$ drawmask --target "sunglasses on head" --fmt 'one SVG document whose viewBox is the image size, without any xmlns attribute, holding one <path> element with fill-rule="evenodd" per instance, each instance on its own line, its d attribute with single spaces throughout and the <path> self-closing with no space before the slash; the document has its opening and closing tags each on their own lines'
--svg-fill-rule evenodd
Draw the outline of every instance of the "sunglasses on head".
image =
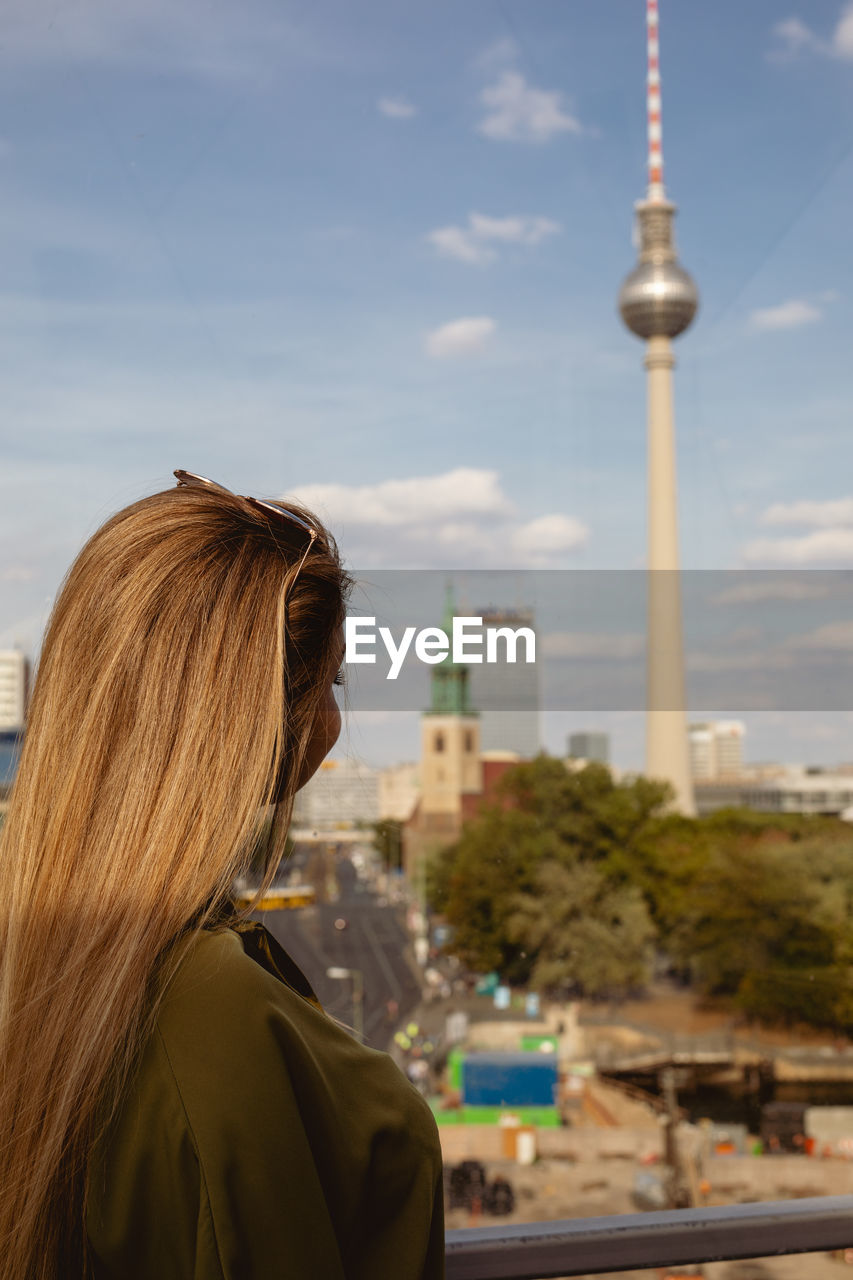
<svg viewBox="0 0 853 1280">
<path fill-rule="evenodd" d="M 178 482 L 178 488 L 196 488 L 239 498 L 267 517 L 272 517 L 276 522 L 276 528 L 280 531 L 286 531 L 291 536 L 300 534 L 299 543 L 304 543 L 303 555 L 296 570 L 296 575 L 301 571 L 311 547 L 320 537 L 320 532 L 308 522 L 277 503 L 244 495 L 238 495 L 209 479 L 184 470 L 178 469 L 173 472 Z"/>
</svg>

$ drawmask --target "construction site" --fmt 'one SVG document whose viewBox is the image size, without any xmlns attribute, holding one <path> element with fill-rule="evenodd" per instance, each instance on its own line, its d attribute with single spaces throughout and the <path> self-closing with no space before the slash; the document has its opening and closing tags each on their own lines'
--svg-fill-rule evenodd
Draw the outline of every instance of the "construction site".
<svg viewBox="0 0 853 1280">
<path fill-rule="evenodd" d="M 722 1015 L 696 1009 L 688 992 L 610 1012 L 582 1012 L 577 1005 L 546 1007 L 536 1021 L 510 1008 L 491 1020 L 472 1007 L 469 1015 L 442 1001 L 422 1007 L 417 1033 L 441 1039 L 440 1020 L 457 1040 L 453 1047 L 435 1056 L 431 1103 L 438 1123 L 445 1165 L 447 1227 L 458 1228 L 605 1216 L 657 1210 L 853 1194 L 853 1106 L 779 1100 L 779 1093 L 853 1099 L 853 1048 L 811 1038 L 720 1027 Z M 713 1280 L 843 1276 L 853 1260 L 850 1256 L 824 1254 L 707 1264 L 700 1270 L 621 1272 L 625 1275 L 707 1276 Z M 693 1099 L 700 1079 L 709 1097 L 717 1090 L 737 1109 L 745 1096 L 776 1095 L 760 1106 L 761 1121 L 751 1130 L 745 1123 L 703 1117 L 681 1105 L 680 1097 Z M 396 1050 L 404 1067 L 417 1049 L 415 1042 L 406 1054 Z M 637 1013 L 659 1024 L 638 1029 Z M 632 1082 L 644 1076 L 649 1088 Z"/>
</svg>

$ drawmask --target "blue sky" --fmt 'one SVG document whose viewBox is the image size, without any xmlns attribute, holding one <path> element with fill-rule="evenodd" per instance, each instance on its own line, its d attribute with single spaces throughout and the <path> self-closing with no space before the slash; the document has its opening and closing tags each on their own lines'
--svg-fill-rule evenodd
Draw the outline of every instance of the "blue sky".
<svg viewBox="0 0 853 1280">
<path fill-rule="evenodd" d="M 644 7 L 642 0 L 440 0 L 417 6 L 371 0 L 248 0 L 240 6 L 203 0 L 7 0 L 0 15 L 0 369 L 4 391 L 0 585 L 0 644 L 36 649 L 51 598 L 79 545 L 112 509 L 169 483 L 174 466 L 205 473 L 242 492 L 301 493 L 329 518 L 354 566 L 640 568 L 645 522 L 643 348 L 622 327 L 614 310 L 620 280 L 633 264 L 632 203 L 645 192 Z M 679 204 L 679 249 L 703 296 L 697 324 L 678 344 L 677 399 L 683 563 L 693 568 L 853 566 L 853 255 L 853 9 L 838 0 L 660 3 L 667 192 Z M 853 724 L 819 725 L 827 758 L 853 755 Z M 773 738 L 783 752 L 809 755 L 801 721 Z"/>
</svg>

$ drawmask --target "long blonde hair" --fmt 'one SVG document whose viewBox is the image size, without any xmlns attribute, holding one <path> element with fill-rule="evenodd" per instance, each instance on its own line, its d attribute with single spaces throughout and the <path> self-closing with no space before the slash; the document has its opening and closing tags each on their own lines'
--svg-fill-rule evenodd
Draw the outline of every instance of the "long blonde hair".
<svg viewBox="0 0 853 1280">
<path fill-rule="evenodd" d="M 268 885 L 282 856 L 295 786 L 315 718 L 336 668 L 348 583 L 331 538 L 322 530 L 303 565 L 268 515 L 237 496 L 179 487 L 145 498 L 112 517 L 88 542 L 69 571 L 45 635 L 20 763 L 0 844 L 0 1280 L 51 1280 L 88 1273 L 85 1221 L 86 1167 L 96 1132 L 111 1117 L 156 1018 L 159 995 L 173 970 L 176 940 L 217 921 L 235 878 L 248 869 L 262 819 L 272 811 L 263 885 Z"/>
</svg>

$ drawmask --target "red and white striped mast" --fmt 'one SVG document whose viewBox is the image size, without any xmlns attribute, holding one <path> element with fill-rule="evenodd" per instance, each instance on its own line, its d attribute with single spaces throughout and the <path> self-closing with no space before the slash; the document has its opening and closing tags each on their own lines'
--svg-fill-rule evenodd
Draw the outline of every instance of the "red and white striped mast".
<svg viewBox="0 0 853 1280">
<path fill-rule="evenodd" d="M 663 170 L 660 76 L 660 57 L 658 0 L 646 0 L 647 46 L 647 60 L 648 64 L 647 81 L 648 159 L 648 192 L 647 199 L 651 202 L 665 202 Z"/>
<path fill-rule="evenodd" d="M 646 0 L 647 57 L 648 187 L 646 199 L 635 205 L 639 235 L 639 262 L 623 283 L 619 300 L 621 315 L 628 328 L 646 342 L 648 406 L 648 549 L 646 774 L 669 782 L 675 794 L 674 806 L 687 815 L 696 812 L 689 763 L 679 570 L 675 438 L 672 392 L 674 360 L 670 341 L 688 328 L 698 308 L 698 289 L 678 261 L 673 236 L 674 205 L 665 197 L 663 160 L 658 0 Z"/>
</svg>

